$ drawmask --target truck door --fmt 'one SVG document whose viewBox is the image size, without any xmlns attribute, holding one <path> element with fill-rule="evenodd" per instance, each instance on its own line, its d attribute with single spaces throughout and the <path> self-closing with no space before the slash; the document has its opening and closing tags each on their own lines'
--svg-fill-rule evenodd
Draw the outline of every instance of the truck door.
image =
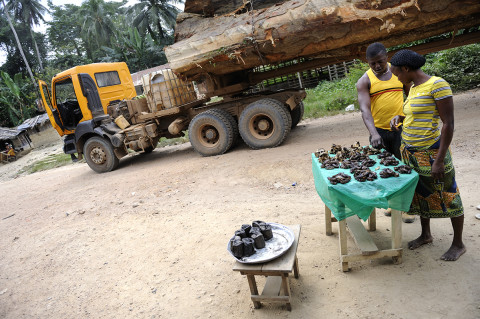
<svg viewBox="0 0 480 319">
<path fill-rule="evenodd" d="M 83 119 L 83 115 L 78 101 L 76 89 L 70 76 L 66 76 L 56 80 L 53 84 L 54 91 L 53 96 L 56 108 L 58 111 L 63 124 L 64 129 L 73 132 L 79 122 Z"/>
<path fill-rule="evenodd" d="M 46 111 L 49 117 L 51 123 L 54 128 L 56 129 L 60 136 L 62 136 L 65 134 L 63 124 L 61 120 L 57 109 L 52 106 L 52 102 L 50 93 L 47 85 L 44 81 L 40 80 L 39 81 L 39 85 L 41 96 L 43 101 L 43 105 L 47 106 L 46 107 Z"/>
</svg>

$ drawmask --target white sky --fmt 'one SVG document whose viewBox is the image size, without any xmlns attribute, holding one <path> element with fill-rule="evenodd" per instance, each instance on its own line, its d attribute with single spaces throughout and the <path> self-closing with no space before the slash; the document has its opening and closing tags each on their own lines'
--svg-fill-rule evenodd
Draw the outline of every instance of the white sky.
<svg viewBox="0 0 480 319">
<path fill-rule="evenodd" d="M 84 1 L 76 0 L 52 0 L 53 5 L 60 6 L 58 5 L 70 4 L 74 4 L 78 6 Z M 0 50 L 0 65 L 2 65 L 6 60 L 6 52 L 2 50 Z M 42 25 L 34 27 L 34 31 L 39 32 L 45 33 L 46 31 L 46 26 Z M 128 0 L 127 5 L 128 6 L 130 6 L 138 2 L 138 0 Z M 48 7 L 47 0 L 41 0 L 41 2 L 47 9 Z M 51 20 L 51 19 L 50 15 L 46 14 L 44 17 L 47 21 Z M 121 0 L 105 0 L 108 2 L 121 2 Z M 183 4 L 181 5 L 177 5 L 182 11 L 183 9 Z"/>
</svg>

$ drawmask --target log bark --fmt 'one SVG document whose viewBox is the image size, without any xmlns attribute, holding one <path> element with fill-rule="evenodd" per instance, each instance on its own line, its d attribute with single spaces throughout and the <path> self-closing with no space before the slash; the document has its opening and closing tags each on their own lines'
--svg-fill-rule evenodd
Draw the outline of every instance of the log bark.
<svg viewBox="0 0 480 319">
<path fill-rule="evenodd" d="M 200 14 L 206 17 L 211 17 L 217 15 L 231 14 L 232 13 L 238 14 L 248 10 L 253 7 L 257 10 L 269 7 L 273 5 L 285 2 L 287 0 L 256 0 L 252 1 L 236 0 L 185 0 L 184 13 L 189 13 Z"/>
<path fill-rule="evenodd" d="M 264 64 L 272 64 L 302 57 L 341 61 L 349 57 L 363 57 L 366 47 L 371 43 L 379 41 L 389 47 L 480 24 L 480 1 L 475 0 L 292 0 L 275 4 L 263 9 L 254 10 L 240 14 L 227 14 L 211 17 L 187 12 L 178 15 L 175 33 L 175 43 L 165 49 L 170 65 L 174 71 L 190 79 L 194 79 L 206 74 L 215 75 L 225 75 L 244 70 L 248 70 Z M 219 1 L 207 0 L 213 8 L 213 12 L 222 12 L 217 8 Z M 186 6 L 192 12 L 197 12 L 187 6 L 188 2 L 199 4 L 200 0 L 186 1 Z M 233 9 L 230 4 L 227 11 Z"/>
</svg>

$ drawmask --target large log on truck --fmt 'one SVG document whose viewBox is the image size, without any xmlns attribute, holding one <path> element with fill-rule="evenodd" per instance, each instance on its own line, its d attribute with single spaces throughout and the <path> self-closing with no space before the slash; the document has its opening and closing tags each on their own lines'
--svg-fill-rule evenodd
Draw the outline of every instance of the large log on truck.
<svg viewBox="0 0 480 319">
<path fill-rule="evenodd" d="M 480 25 L 480 1 L 476 0 L 294 0 L 287 1 L 273 0 L 254 1 L 240 0 L 186 0 L 184 12 L 178 15 L 175 33 L 175 43 L 165 49 L 170 65 L 175 72 L 191 80 L 213 79 L 209 85 L 216 89 L 238 85 L 255 82 L 255 77 L 248 71 L 258 66 L 301 58 L 306 58 L 311 65 L 326 65 L 354 58 L 363 58 L 367 45 L 378 40 L 389 47 L 449 32 L 453 33 L 460 29 Z M 469 42 L 479 42 L 477 37 Z"/>
</svg>

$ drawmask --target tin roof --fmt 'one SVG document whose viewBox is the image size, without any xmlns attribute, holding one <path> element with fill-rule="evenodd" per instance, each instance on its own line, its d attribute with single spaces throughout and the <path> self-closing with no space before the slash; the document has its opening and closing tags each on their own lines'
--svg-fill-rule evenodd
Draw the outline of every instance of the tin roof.
<svg viewBox="0 0 480 319">
<path fill-rule="evenodd" d="M 29 129 L 34 127 L 37 125 L 41 125 L 45 124 L 45 122 L 49 121 L 49 118 L 47 113 L 43 113 L 45 114 L 42 114 L 26 120 L 20 125 L 16 128 L 19 131 L 21 131 Z"/>
<path fill-rule="evenodd" d="M 21 131 L 17 131 L 16 129 L 7 128 L 3 127 L 0 127 L 0 140 L 5 140 L 14 138 L 21 134 Z"/>
</svg>

